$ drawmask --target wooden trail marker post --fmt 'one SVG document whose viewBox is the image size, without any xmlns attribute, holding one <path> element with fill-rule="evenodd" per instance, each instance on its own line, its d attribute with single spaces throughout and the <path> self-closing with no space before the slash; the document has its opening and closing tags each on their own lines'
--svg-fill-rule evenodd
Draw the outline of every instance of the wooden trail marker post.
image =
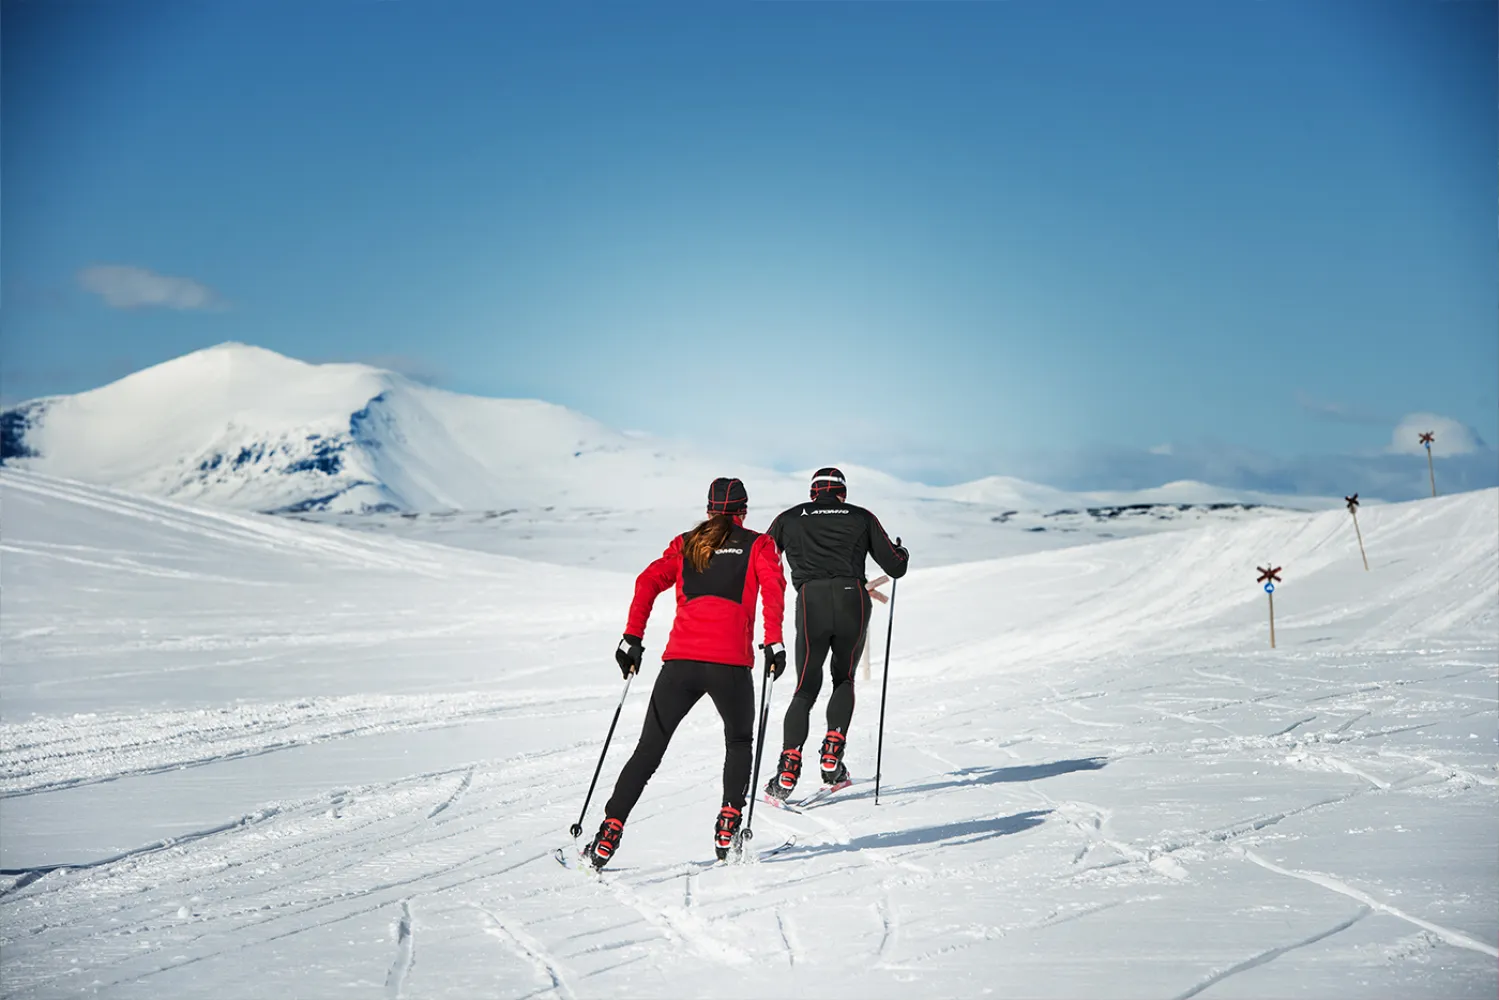
<svg viewBox="0 0 1499 1000">
<path fill-rule="evenodd" d="M 1358 494 L 1356 493 L 1351 496 L 1346 496 L 1345 501 L 1352 517 L 1365 570 L 1369 569 L 1367 558 L 1362 541 L 1361 534 L 1357 520 Z"/>
<path fill-rule="evenodd" d="M 1260 574 L 1256 582 L 1264 583 L 1264 589 L 1269 599 L 1270 644 L 1272 649 L 1276 647 L 1273 612 L 1273 595 L 1275 588 L 1275 582 L 1280 580 L 1281 567 L 1270 567 L 1256 567 Z"/>
<path fill-rule="evenodd" d="M 1425 446 L 1428 456 L 1428 463 L 1432 494 L 1433 498 L 1437 496 L 1434 478 L 1434 467 L 1432 459 L 1432 447 L 1434 440 L 1434 432 L 1427 432 L 1420 434 L 1419 442 Z"/>
<path fill-rule="evenodd" d="M 871 598 L 885 604 L 889 604 L 889 597 L 877 589 L 879 587 L 888 582 L 890 578 L 885 574 L 873 581 L 870 581 L 866 586 Z M 867 680 L 871 677 L 870 658 L 870 647 L 866 637 L 862 658 L 862 677 Z"/>
</svg>

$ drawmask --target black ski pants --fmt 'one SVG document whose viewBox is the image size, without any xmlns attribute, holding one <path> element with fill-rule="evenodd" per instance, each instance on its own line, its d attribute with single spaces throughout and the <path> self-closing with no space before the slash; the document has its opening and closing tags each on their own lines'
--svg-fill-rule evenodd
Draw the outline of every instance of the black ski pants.
<svg viewBox="0 0 1499 1000">
<path fill-rule="evenodd" d="M 795 648 L 798 683 L 784 719 L 783 730 L 783 749 L 802 749 L 808 737 L 810 711 L 820 692 L 823 661 L 831 654 L 830 671 L 834 685 L 827 707 L 827 728 L 847 735 L 855 703 L 855 671 L 863 651 L 872 602 L 862 581 L 851 578 L 809 580 L 798 592 L 795 609 L 797 633 Z"/>
<path fill-rule="evenodd" d="M 607 816 L 625 821 L 659 765 L 675 729 L 704 694 L 711 698 L 723 721 L 725 741 L 723 776 L 723 802 L 740 809 L 744 808 L 751 772 L 755 703 L 753 668 L 690 660 L 673 660 L 664 662 L 653 690 L 640 740 L 619 776 L 613 793 L 605 807 Z"/>
</svg>

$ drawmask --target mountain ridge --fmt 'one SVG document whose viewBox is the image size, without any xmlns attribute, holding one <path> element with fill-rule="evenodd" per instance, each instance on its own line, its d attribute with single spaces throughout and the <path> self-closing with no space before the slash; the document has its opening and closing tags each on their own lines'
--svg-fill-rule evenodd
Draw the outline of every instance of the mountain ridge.
<svg viewBox="0 0 1499 1000">
<path fill-rule="evenodd" d="M 428 386 L 391 371 L 359 363 L 313 364 L 235 341 L 185 354 L 86 392 L 33 399 L 0 413 L 0 464 L 79 481 L 231 509 L 278 513 L 397 513 L 555 506 L 633 509 L 679 506 L 718 475 L 737 475 L 749 482 L 756 505 L 789 506 L 805 496 L 805 475 L 716 460 L 638 432 L 619 432 L 584 414 L 543 400 L 473 397 Z M 947 487 L 905 482 L 878 470 L 843 464 L 858 500 L 938 500 L 1015 510 L 1230 504 L 1320 510 L 1336 498 L 1285 497 L 1182 481 L 1142 491 L 1070 492 L 1001 475 Z"/>
</svg>

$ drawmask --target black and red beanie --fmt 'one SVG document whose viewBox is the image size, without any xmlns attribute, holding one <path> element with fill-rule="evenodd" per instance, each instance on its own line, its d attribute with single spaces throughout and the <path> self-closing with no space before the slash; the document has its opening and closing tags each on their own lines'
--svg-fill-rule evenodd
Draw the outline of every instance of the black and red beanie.
<svg viewBox="0 0 1499 1000">
<path fill-rule="evenodd" d="M 840 501 L 846 498 L 846 485 L 844 477 L 841 471 L 834 467 L 825 467 L 820 469 L 813 475 L 810 486 L 810 495 L 813 500 L 825 495 L 831 495 Z"/>
<path fill-rule="evenodd" d="M 707 509 L 709 514 L 744 514 L 747 510 L 747 492 L 742 481 L 737 478 L 720 477 L 714 480 L 709 489 Z"/>
</svg>

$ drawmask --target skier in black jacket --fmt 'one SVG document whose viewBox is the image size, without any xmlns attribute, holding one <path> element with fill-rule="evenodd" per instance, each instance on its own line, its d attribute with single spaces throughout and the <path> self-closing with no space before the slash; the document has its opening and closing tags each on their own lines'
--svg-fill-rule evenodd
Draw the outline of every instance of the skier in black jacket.
<svg viewBox="0 0 1499 1000">
<path fill-rule="evenodd" d="M 776 517 L 767 532 L 786 556 L 797 593 L 795 658 L 799 681 L 783 723 L 783 749 L 776 774 L 764 789 L 772 801 L 786 801 L 800 776 L 802 749 L 808 736 L 810 711 L 820 691 L 823 659 L 831 652 L 833 688 L 827 708 L 828 730 L 820 750 L 820 769 L 825 785 L 841 787 L 850 780 L 842 760 L 853 709 L 855 669 L 863 651 L 871 606 L 865 572 L 866 556 L 872 556 L 887 575 L 898 579 L 907 572 L 909 555 L 903 546 L 893 543 L 872 512 L 846 502 L 845 476 L 834 467 L 820 468 L 811 481 L 810 501 L 787 509 Z"/>
</svg>

